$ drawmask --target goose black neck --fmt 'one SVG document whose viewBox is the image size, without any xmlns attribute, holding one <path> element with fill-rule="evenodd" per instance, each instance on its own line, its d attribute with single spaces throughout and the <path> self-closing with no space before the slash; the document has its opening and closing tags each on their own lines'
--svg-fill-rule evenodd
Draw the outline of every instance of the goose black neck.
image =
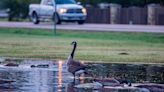
<svg viewBox="0 0 164 92">
<path fill-rule="evenodd" d="M 74 54 L 76 49 L 77 44 L 75 43 L 73 47 L 72 54 L 71 52 L 71 57 L 74 58 Z"/>
</svg>

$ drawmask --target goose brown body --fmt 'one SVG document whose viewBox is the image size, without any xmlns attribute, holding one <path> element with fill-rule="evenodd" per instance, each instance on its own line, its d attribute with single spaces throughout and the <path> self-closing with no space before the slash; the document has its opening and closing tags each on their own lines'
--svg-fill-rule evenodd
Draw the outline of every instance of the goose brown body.
<svg viewBox="0 0 164 92">
<path fill-rule="evenodd" d="M 75 78 L 75 73 L 78 71 L 82 70 L 85 71 L 86 66 L 80 62 L 74 60 L 74 54 L 77 46 L 77 42 L 73 41 L 75 42 L 72 42 L 73 47 L 72 52 L 71 51 L 69 58 L 68 56 L 67 64 L 68 72 L 72 73 L 74 76 Z"/>
</svg>

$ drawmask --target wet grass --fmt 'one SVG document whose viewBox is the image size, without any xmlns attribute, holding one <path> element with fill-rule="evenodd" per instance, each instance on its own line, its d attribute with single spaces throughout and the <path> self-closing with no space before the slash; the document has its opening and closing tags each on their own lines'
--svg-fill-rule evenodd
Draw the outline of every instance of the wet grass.
<svg viewBox="0 0 164 92">
<path fill-rule="evenodd" d="M 68 56 L 72 48 L 70 44 L 74 40 L 78 42 L 78 46 L 75 58 L 79 60 L 89 61 L 106 62 L 115 62 L 146 63 L 164 63 L 164 34 L 152 33 L 141 33 L 119 32 L 98 32 L 76 31 L 68 31 L 58 30 L 56 35 L 55 36 L 52 30 L 30 29 L 21 29 L 13 28 L 15 29 L 5 28 L 0 28 L 0 56 L 7 57 L 29 58 L 33 58 L 54 59 L 66 59 Z"/>
</svg>

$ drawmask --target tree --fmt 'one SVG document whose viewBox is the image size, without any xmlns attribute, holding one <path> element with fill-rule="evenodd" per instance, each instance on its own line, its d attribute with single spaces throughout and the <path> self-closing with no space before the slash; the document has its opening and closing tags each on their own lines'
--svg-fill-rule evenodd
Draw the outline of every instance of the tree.
<svg viewBox="0 0 164 92">
<path fill-rule="evenodd" d="M 96 5 L 100 3 L 114 3 L 122 5 L 123 7 L 136 6 L 142 7 L 148 5 L 146 4 L 154 3 L 164 5 L 164 0 L 77 0 L 75 1 L 79 1 L 83 3 L 83 4 L 87 4 Z"/>
<path fill-rule="evenodd" d="M 38 0 L 2 0 L 1 3 L 2 3 L 2 7 L 11 10 L 8 12 L 9 16 L 8 20 L 11 21 L 14 19 L 16 19 L 18 21 L 20 19 L 24 19 L 28 17 L 28 8 L 30 3 L 36 3 L 40 1 Z"/>
<path fill-rule="evenodd" d="M 4 8 L 2 6 L 2 1 L 0 1 L 0 9 Z"/>
</svg>

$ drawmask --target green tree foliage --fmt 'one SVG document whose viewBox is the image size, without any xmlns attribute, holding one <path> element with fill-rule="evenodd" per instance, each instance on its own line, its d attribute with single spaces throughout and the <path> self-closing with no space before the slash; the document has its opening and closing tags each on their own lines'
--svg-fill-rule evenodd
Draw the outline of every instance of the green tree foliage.
<svg viewBox="0 0 164 92">
<path fill-rule="evenodd" d="M 20 18 L 23 19 L 28 17 L 28 8 L 30 3 L 36 3 L 40 1 L 38 0 L 1 0 L 1 4 L 2 6 L 0 7 L 5 8 L 11 10 L 8 12 L 9 16 L 8 20 L 11 21 L 14 19 L 19 20 Z"/>
<path fill-rule="evenodd" d="M 30 3 L 38 3 L 42 0 L 0 0 L 0 8 L 5 8 L 6 10 L 6 8 L 10 10 L 9 13 L 9 21 L 12 21 L 14 19 L 19 20 L 20 18 L 23 19 L 28 17 L 28 8 Z M 142 7 L 148 4 L 153 3 L 157 3 L 163 5 L 164 5 L 164 0 L 75 0 L 78 2 L 82 2 L 82 4 L 90 4 L 95 6 L 100 3 L 116 3 L 122 5 L 123 7 L 136 6 L 140 6 Z"/>
<path fill-rule="evenodd" d="M 85 5 L 86 4 L 97 5 L 97 4 L 102 2 L 102 0 L 77 0 L 75 1 L 80 2 Z"/>
<path fill-rule="evenodd" d="M 114 3 L 122 5 L 124 7 L 134 6 L 138 6 L 142 7 L 146 5 L 151 3 L 155 3 L 159 4 L 164 5 L 164 0 L 77 0 L 75 1 L 82 2 L 84 4 L 88 4 L 95 5 L 99 3 Z"/>
<path fill-rule="evenodd" d="M 2 1 L 0 1 L 0 9 L 2 9 Z"/>
</svg>

